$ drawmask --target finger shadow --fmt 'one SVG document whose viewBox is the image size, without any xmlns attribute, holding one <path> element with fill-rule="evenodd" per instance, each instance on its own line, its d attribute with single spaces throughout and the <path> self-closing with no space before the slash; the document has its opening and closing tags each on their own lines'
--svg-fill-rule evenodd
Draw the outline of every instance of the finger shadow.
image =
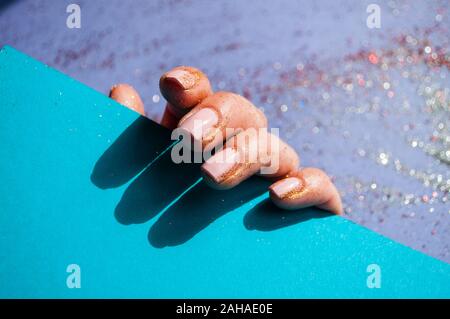
<svg viewBox="0 0 450 319">
<path fill-rule="evenodd" d="M 171 132 L 167 129 L 147 118 L 141 116 L 128 126 L 101 156 L 96 163 L 91 174 L 91 180 L 93 184 L 102 189 L 115 188 L 130 182 L 115 209 L 114 215 L 118 222 L 125 225 L 143 223 L 149 220 L 159 213 L 167 203 L 171 201 L 200 175 L 198 165 L 193 164 L 189 165 L 185 164 L 175 165 L 171 159 L 171 146 L 175 143 L 171 139 Z"/>
<path fill-rule="evenodd" d="M 170 136 L 170 132 L 156 123 L 142 116 L 138 118 L 129 126 L 125 130 L 102 155 L 95 164 L 91 177 L 92 183 L 102 189 L 114 188 L 125 184 L 133 178 L 158 156 L 161 151 L 170 146 L 171 142 Z"/>
<path fill-rule="evenodd" d="M 257 205 L 246 214 L 244 218 L 244 226 L 249 230 L 268 231 L 272 231 L 286 227 L 287 227 L 313 219 L 330 217 L 335 215 L 314 207 L 301 209 L 296 211 L 288 211 L 279 208 L 267 199 Z"/>
<path fill-rule="evenodd" d="M 171 156 L 171 147 L 173 143 L 170 137 L 170 131 L 156 123 L 144 117 L 140 117 L 131 124 L 102 155 L 96 163 L 91 176 L 91 181 L 98 187 L 103 189 L 117 187 L 129 183 L 115 209 L 114 216 L 118 222 L 125 225 L 145 223 L 157 215 L 162 214 L 150 231 L 149 236 L 150 243 L 156 247 L 172 246 L 184 243 L 212 222 L 224 214 L 238 207 L 247 201 L 266 191 L 268 183 L 259 178 L 253 178 L 234 189 L 229 191 L 220 191 L 212 189 L 202 182 L 192 188 L 201 177 L 200 164 L 187 163 L 175 164 Z"/>
<path fill-rule="evenodd" d="M 234 188 L 226 191 L 212 189 L 202 181 L 188 192 L 162 215 L 153 225 L 150 230 L 148 235 L 148 239 L 151 245 L 158 248 L 181 245 L 189 240 L 202 230 L 219 218 L 258 196 L 267 191 L 269 182 L 259 177 L 252 177 Z"/>
<path fill-rule="evenodd" d="M 180 245 L 188 241 L 214 221 L 267 191 L 270 182 L 259 177 L 252 177 L 231 190 L 223 191 L 212 189 L 201 180 L 200 164 L 174 164 L 171 154 L 172 141 L 169 130 L 146 118 L 140 117 L 132 123 L 102 155 L 95 165 L 91 177 L 92 182 L 101 189 L 116 187 L 129 183 L 115 209 L 114 214 L 118 222 L 125 225 L 144 223 L 158 215 L 161 215 L 148 231 L 148 240 L 151 245 L 158 248 Z M 246 214 L 244 222 L 246 228 L 268 231 L 286 227 L 313 218 L 325 217 L 331 215 L 316 209 L 307 209 L 296 212 L 286 212 L 265 201 Z"/>
<path fill-rule="evenodd" d="M 181 194 L 200 178 L 200 164 L 173 164 L 170 151 L 162 156 L 137 177 L 128 187 L 117 205 L 114 214 L 119 223 L 126 225 L 144 223 L 156 216 L 162 211 Z"/>
</svg>

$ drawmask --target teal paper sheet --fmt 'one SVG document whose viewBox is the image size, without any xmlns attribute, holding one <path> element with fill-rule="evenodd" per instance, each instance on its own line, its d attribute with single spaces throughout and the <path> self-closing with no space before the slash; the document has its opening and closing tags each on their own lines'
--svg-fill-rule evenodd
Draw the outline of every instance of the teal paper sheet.
<svg viewBox="0 0 450 319">
<path fill-rule="evenodd" d="M 450 297 L 450 266 L 444 263 L 392 241 L 341 217 L 331 216 L 317 210 L 286 212 L 278 210 L 267 201 L 266 182 L 254 178 L 233 190 L 224 192 L 209 189 L 201 182 L 197 165 L 175 165 L 170 160 L 170 133 L 155 123 L 132 112 L 99 93 L 9 47 L 4 47 L 0 54 L 0 108 L 2 113 L 0 135 L 0 298 L 209 298 L 220 297 L 243 298 L 373 298 L 446 298 Z M 68 289 L 66 268 L 75 263 L 81 268 L 81 288 Z M 381 271 L 381 288 L 367 288 L 367 266 L 377 264 Z"/>
</svg>

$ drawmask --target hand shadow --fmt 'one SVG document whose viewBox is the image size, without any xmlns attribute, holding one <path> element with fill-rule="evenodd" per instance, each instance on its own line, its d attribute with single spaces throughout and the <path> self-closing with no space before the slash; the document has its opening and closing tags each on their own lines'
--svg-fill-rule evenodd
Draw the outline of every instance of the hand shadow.
<svg viewBox="0 0 450 319">
<path fill-rule="evenodd" d="M 101 189 L 117 187 L 129 183 L 115 209 L 114 215 L 118 222 L 126 225 L 146 222 L 160 214 L 159 218 L 150 229 L 148 236 L 149 243 L 155 247 L 175 246 L 185 243 L 203 229 L 220 217 L 265 192 L 270 183 L 259 177 L 253 177 L 230 190 L 224 191 L 214 190 L 201 181 L 200 164 L 176 164 L 172 161 L 171 152 L 172 141 L 169 130 L 144 117 L 140 117 L 131 124 L 104 153 L 98 160 L 91 175 L 91 181 Z M 278 212 L 276 206 L 264 209 L 263 214 L 254 212 L 246 216 L 246 225 L 256 225 L 255 228 L 272 228 L 271 224 L 285 225 L 286 221 L 279 216 L 290 216 L 286 219 L 292 223 L 304 220 L 305 216 L 294 218 L 297 214 L 293 212 Z"/>
<path fill-rule="evenodd" d="M 132 179 L 156 158 L 160 152 L 171 145 L 170 134 L 169 130 L 146 118 L 141 116 L 134 121 L 114 142 L 103 154 L 98 160 L 95 165 L 91 177 L 92 183 L 101 189 L 105 189 L 118 187 L 126 183 Z"/>
<path fill-rule="evenodd" d="M 114 214 L 119 223 L 127 225 L 131 224 L 144 223 L 163 212 L 162 215 L 151 229 L 149 236 L 150 243 L 156 247 L 161 247 L 184 243 L 220 216 L 238 207 L 247 201 L 266 191 L 268 183 L 260 178 L 254 178 L 229 191 L 220 191 L 209 188 L 202 182 L 195 184 L 200 178 L 200 164 L 175 164 L 171 157 L 171 147 L 174 143 L 170 138 L 170 131 L 144 117 L 139 117 L 126 129 L 102 155 L 95 164 L 90 180 L 98 187 L 104 189 L 118 187 L 129 182 L 119 202 L 116 206 Z"/>
<path fill-rule="evenodd" d="M 271 231 L 290 226 L 313 219 L 334 216 L 333 214 L 313 207 L 309 208 L 306 208 L 294 211 L 287 211 L 279 208 L 267 199 L 257 205 L 246 214 L 244 218 L 244 225 L 248 230 Z"/>
<path fill-rule="evenodd" d="M 216 190 L 212 189 L 203 182 L 200 183 L 188 192 L 159 218 L 150 229 L 148 237 L 149 242 L 155 247 L 162 247 L 179 245 L 187 241 L 199 232 L 217 219 L 267 191 L 269 182 L 259 177 L 252 177 L 230 190 Z"/>
<path fill-rule="evenodd" d="M 177 165 L 172 162 L 170 155 L 171 146 L 175 142 L 170 139 L 170 131 L 145 117 L 139 117 L 130 125 L 104 153 L 95 164 L 90 180 L 98 187 L 103 189 L 117 187 L 130 182 L 115 209 L 114 214 L 119 223 L 126 225 L 144 223 L 154 217 L 168 204 L 200 177 L 199 167 L 195 164 L 183 164 Z"/>
</svg>

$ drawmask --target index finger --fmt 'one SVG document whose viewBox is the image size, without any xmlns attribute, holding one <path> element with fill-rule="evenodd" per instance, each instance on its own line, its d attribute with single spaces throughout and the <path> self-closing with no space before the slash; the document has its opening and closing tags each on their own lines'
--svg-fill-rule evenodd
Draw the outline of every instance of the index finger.
<svg viewBox="0 0 450 319">
<path fill-rule="evenodd" d="M 161 93 L 168 102 L 167 108 L 178 118 L 180 118 L 189 112 L 190 109 L 194 107 L 207 97 L 212 94 L 212 89 L 209 81 L 206 75 L 198 69 L 186 66 L 180 66 L 172 69 L 161 76 L 159 84 Z"/>
</svg>

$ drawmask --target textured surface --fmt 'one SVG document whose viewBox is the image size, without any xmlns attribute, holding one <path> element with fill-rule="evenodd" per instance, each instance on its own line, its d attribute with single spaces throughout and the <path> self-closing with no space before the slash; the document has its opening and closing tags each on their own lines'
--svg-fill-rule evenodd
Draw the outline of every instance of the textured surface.
<svg viewBox="0 0 450 319">
<path fill-rule="evenodd" d="M 382 29 L 368 29 L 365 25 L 367 1 L 139 1 L 77 1 L 82 6 L 82 29 L 73 31 L 65 27 L 65 1 L 34 1 L 20 0 L 0 8 L 0 44 L 10 44 L 104 93 L 114 82 L 130 82 L 141 92 L 150 115 L 156 119 L 161 115 L 164 100 L 159 97 L 157 85 L 160 73 L 178 64 L 194 65 L 205 70 L 211 77 L 215 89 L 235 90 L 249 97 L 266 111 L 272 126 L 280 127 L 283 135 L 301 154 L 303 165 L 321 167 L 334 176 L 343 196 L 347 216 L 353 220 L 409 246 L 449 262 L 450 222 L 448 191 L 440 190 L 450 178 L 448 165 L 425 152 L 425 145 L 440 145 L 442 151 L 449 151 L 448 143 L 448 93 L 449 1 L 381 1 Z M 432 108 L 438 103 L 442 109 Z"/>
<path fill-rule="evenodd" d="M 135 114 L 89 88 L 9 48 L 0 51 L 0 107 L 2 111 L 0 183 L 0 262 L 0 297 L 450 297 L 450 266 L 385 238 L 345 219 L 311 210 L 288 214 L 267 203 L 266 183 L 256 178 L 229 192 L 214 191 L 198 182 L 198 167 L 173 165 L 168 154 L 162 152 L 171 142 L 167 131 L 146 118 L 136 118 Z M 366 285 L 366 267 L 373 262 L 381 267 L 382 289 L 368 289 Z M 81 266 L 81 289 L 67 289 L 66 284 L 66 266 L 73 263 Z"/>
</svg>

